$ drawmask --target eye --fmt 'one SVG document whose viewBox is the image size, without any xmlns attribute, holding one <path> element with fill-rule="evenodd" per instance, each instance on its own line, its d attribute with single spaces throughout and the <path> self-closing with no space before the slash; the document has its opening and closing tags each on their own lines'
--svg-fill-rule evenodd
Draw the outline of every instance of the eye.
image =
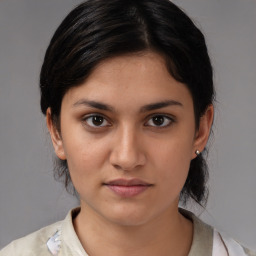
<svg viewBox="0 0 256 256">
<path fill-rule="evenodd" d="M 156 115 L 152 117 L 149 120 L 145 125 L 147 126 L 160 127 L 165 127 L 169 126 L 173 121 L 174 123 L 174 121 L 171 117 L 163 115 Z"/>
<path fill-rule="evenodd" d="M 110 126 L 110 124 L 103 116 L 99 115 L 91 115 L 89 116 L 84 118 L 83 120 L 86 124 L 87 125 L 91 127 L 103 127 Z"/>
</svg>

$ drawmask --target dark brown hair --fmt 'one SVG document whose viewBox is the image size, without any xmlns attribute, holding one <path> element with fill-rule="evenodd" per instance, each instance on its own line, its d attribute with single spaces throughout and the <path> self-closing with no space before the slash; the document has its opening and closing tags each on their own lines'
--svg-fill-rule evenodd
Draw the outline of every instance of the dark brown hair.
<svg viewBox="0 0 256 256">
<path fill-rule="evenodd" d="M 212 69 L 204 37 L 201 32 L 184 12 L 170 1 L 166 0 L 89 0 L 81 4 L 68 14 L 56 31 L 47 49 L 40 76 L 41 100 L 41 110 L 45 115 L 47 108 L 51 108 L 52 118 L 59 130 L 59 121 L 62 98 L 69 89 L 84 82 L 98 64 L 105 59 L 131 53 L 138 53 L 146 50 L 150 50 L 159 53 L 165 58 L 167 67 L 170 73 L 176 80 L 185 84 L 190 91 L 193 99 L 196 124 L 198 128 L 200 118 L 205 112 L 208 106 L 214 102 L 214 91 L 212 75 Z M 206 185 L 208 174 L 204 151 L 196 158 L 191 161 L 188 177 L 182 190 L 180 199 L 184 204 L 190 197 L 201 205 L 207 202 L 208 191 Z M 63 180 L 67 189 L 72 184 L 66 161 L 58 160 L 55 170 L 55 176 Z"/>
</svg>

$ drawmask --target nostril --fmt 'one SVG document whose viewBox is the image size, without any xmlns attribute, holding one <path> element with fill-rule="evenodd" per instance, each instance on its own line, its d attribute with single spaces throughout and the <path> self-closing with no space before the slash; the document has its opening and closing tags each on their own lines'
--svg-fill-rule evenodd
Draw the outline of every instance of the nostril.
<svg viewBox="0 0 256 256">
<path fill-rule="evenodd" d="M 113 165 L 115 169 L 120 170 L 122 169 L 122 167 L 116 164 Z"/>
</svg>

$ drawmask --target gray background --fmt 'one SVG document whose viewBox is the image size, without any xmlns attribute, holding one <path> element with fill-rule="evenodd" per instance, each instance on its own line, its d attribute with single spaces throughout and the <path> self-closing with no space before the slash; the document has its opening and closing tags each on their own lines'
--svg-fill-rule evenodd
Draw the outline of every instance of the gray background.
<svg viewBox="0 0 256 256">
<path fill-rule="evenodd" d="M 12 240 L 29 233 L 58 220 L 64 218 L 68 210 L 78 204 L 77 200 L 67 194 L 60 184 L 54 181 L 52 175 L 52 149 L 44 121 L 44 117 L 40 114 L 38 82 L 39 71 L 47 45 L 54 31 L 69 10 L 81 1 L 61 0 L 0 0 L 0 174 L 0 248 Z M 214 131 L 209 158 L 210 168 L 210 196 L 207 209 L 200 217 L 252 248 L 256 249 L 256 123 L 256 12 L 256 0 L 177 0 L 173 1 L 184 8 L 205 33 L 207 40 L 215 71 L 215 80 L 218 99 Z M 191 206 L 197 212 L 201 214 L 202 210 Z"/>
</svg>

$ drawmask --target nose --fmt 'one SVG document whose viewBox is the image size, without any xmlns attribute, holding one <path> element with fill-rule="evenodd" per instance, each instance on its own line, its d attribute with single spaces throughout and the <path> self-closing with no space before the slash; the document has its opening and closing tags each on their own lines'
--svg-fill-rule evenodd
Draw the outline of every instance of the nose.
<svg viewBox="0 0 256 256">
<path fill-rule="evenodd" d="M 126 171 L 131 171 L 137 169 L 145 164 L 146 160 L 146 157 L 141 140 L 140 135 L 134 128 L 124 127 L 116 132 L 113 142 L 112 150 L 110 156 L 110 162 L 116 169 Z"/>
</svg>

